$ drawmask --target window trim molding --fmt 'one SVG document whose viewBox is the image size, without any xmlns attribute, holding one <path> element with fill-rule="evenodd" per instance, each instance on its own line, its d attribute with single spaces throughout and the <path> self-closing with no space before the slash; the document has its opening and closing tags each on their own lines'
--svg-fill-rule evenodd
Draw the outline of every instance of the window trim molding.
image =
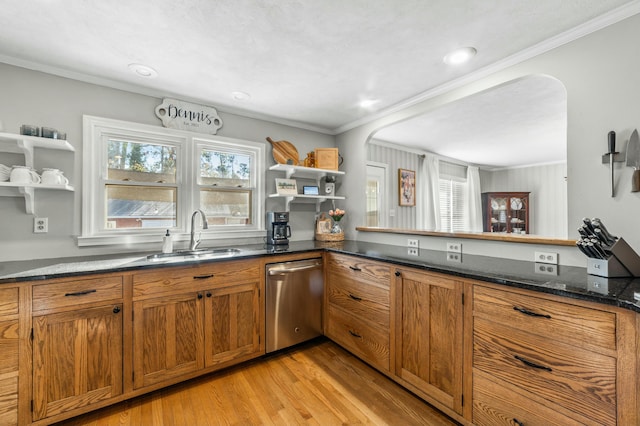
<svg viewBox="0 0 640 426">
<path fill-rule="evenodd" d="M 255 193 L 252 202 L 252 212 L 255 220 L 251 227 L 233 227 L 223 229 L 219 227 L 202 233 L 201 240 L 218 240 L 230 238 L 256 238 L 265 236 L 264 222 L 265 186 L 265 144 L 251 141 L 185 131 L 138 123 L 92 116 L 83 115 L 83 157 L 81 214 L 82 218 L 81 233 L 76 239 L 78 247 L 109 245 L 134 245 L 161 242 L 163 234 L 156 229 L 130 231 L 126 229 L 105 231 L 100 229 L 97 223 L 97 215 L 90 213 L 97 208 L 105 209 L 104 201 L 98 200 L 100 192 L 94 190 L 104 179 L 106 171 L 102 144 L 96 142 L 97 138 L 109 133 L 119 135 L 130 133 L 142 138 L 152 137 L 177 144 L 179 150 L 177 154 L 183 157 L 181 169 L 176 177 L 177 186 L 183 190 L 178 192 L 178 219 L 173 232 L 175 241 L 188 241 L 191 214 L 197 208 L 199 187 L 197 180 L 199 165 L 195 167 L 197 147 L 200 142 L 232 146 L 249 147 L 245 150 L 255 153 Z M 101 166 L 96 170 L 97 162 Z"/>
</svg>

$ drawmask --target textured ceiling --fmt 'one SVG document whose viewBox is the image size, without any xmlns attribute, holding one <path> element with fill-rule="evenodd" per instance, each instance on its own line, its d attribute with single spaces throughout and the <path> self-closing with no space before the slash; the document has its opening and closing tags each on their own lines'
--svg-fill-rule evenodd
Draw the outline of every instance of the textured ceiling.
<svg viewBox="0 0 640 426">
<path fill-rule="evenodd" d="M 216 107 L 223 110 L 334 133 L 381 114 L 437 87 L 497 62 L 582 25 L 607 16 L 610 23 L 636 12 L 638 0 L 488 0 L 478 1 L 466 0 L 167 0 L 118 2 L 97 0 L 15 0 L 3 2 L 0 15 L 0 61 L 78 79 L 160 97 L 175 97 Z M 448 51 L 461 46 L 474 46 L 479 52 L 470 63 L 457 68 L 446 66 L 441 59 Z M 159 72 L 155 79 L 142 79 L 127 68 L 130 63 L 145 64 Z M 233 91 L 247 92 L 251 98 L 241 102 L 232 99 Z M 359 101 L 371 98 L 378 100 L 371 108 L 360 108 Z"/>
</svg>

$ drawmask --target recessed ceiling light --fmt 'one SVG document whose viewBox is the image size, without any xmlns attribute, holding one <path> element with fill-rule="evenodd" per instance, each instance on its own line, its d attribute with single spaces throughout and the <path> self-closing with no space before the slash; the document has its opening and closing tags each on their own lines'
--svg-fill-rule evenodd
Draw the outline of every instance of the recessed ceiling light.
<svg viewBox="0 0 640 426">
<path fill-rule="evenodd" d="M 359 102 L 359 106 L 362 108 L 371 108 L 377 103 L 381 101 L 378 99 L 364 99 Z"/>
<path fill-rule="evenodd" d="M 251 97 L 250 96 L 248 93 L 240 91 L 233 91 L 232 94 L 233 99 L 237 101 L 242 101 L 247 100 Z"/>
<path fill-rule="evenodd" d="M 474 47 L 462 47 L 451 52 L 446 55 L 443 60 L 446 64 L 453 65 L 458 65 L 469 61 L 472 57 L 476 55 L 477 51 Z"/>
<path fill-rule="evenodd" d="M 137 75 L 141 77 L 148 78 L 153 78 L 157 77 L 158 73 L 152 68 L 142 64 L 139 64 L 133 63 L 128 65 L 129 69 Z"/>
</svg>

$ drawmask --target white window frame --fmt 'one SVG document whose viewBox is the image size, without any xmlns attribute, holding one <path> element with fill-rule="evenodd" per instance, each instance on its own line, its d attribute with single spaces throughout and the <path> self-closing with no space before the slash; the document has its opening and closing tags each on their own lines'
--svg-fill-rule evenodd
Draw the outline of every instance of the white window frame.
<svg viewBox="0 0 640 426">
<path fill-rule="evenodd" d="M 171 229 L 175 241 L 185 241 L 189 239 L 191 215 L 199 206 L 199 191 L 198 178 L 200 170 L 199 147 L 206 145 L 208 149 L 219 147 L 252 155 L 254 162 L 252 166 L 252 219 L 250 225 L 228 226 L 211 226 L 209 230 L 201 231 L 201 240 L 218 240 L 228 238 L 259 238 L 265 235 L 264 223 L 265 175 L 265 144 L 213 135 L 208 135 L 148 125 L 85 115 L 83 119 L 83 140 L 82 221 L 81 234 L 77 239 L 78 246 L 89 246 L 155 243 L 162 241 L 163 233 L 156 228 L 116 229 L 105 229 L 105 183 L 107 168 L 105 141 L 107 137 L 130 138 L 151 143 L 175 146 L 178 151 L 176 182 L 178 189 L 176 226 Z"/>
</svg>

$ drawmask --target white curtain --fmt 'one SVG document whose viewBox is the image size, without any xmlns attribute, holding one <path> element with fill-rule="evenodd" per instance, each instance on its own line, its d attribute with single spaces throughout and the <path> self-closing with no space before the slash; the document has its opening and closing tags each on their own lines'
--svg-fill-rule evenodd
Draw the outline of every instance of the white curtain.
<svg viewBox="0 0 640 426">
<path fill-rule="evenodd" d="M 479 168 L 475 166 L 467 166 L 467 173 L 468 201 L 468 208 L 467 215 L 465 215 L 465 228 L 471 232 L 483 232 L 482 214 L 481 191 L 480 185 Z"/>
<path fill-rule="evenodd" d="M 421 158 L 419 172 L 416 199 L 417 197 L 417 228 L 433 231 L 438 231 L 441 229 L 440 212 L 439 187 L 439 160 L 434 155 L 427 155 Z"/>
</svg>

